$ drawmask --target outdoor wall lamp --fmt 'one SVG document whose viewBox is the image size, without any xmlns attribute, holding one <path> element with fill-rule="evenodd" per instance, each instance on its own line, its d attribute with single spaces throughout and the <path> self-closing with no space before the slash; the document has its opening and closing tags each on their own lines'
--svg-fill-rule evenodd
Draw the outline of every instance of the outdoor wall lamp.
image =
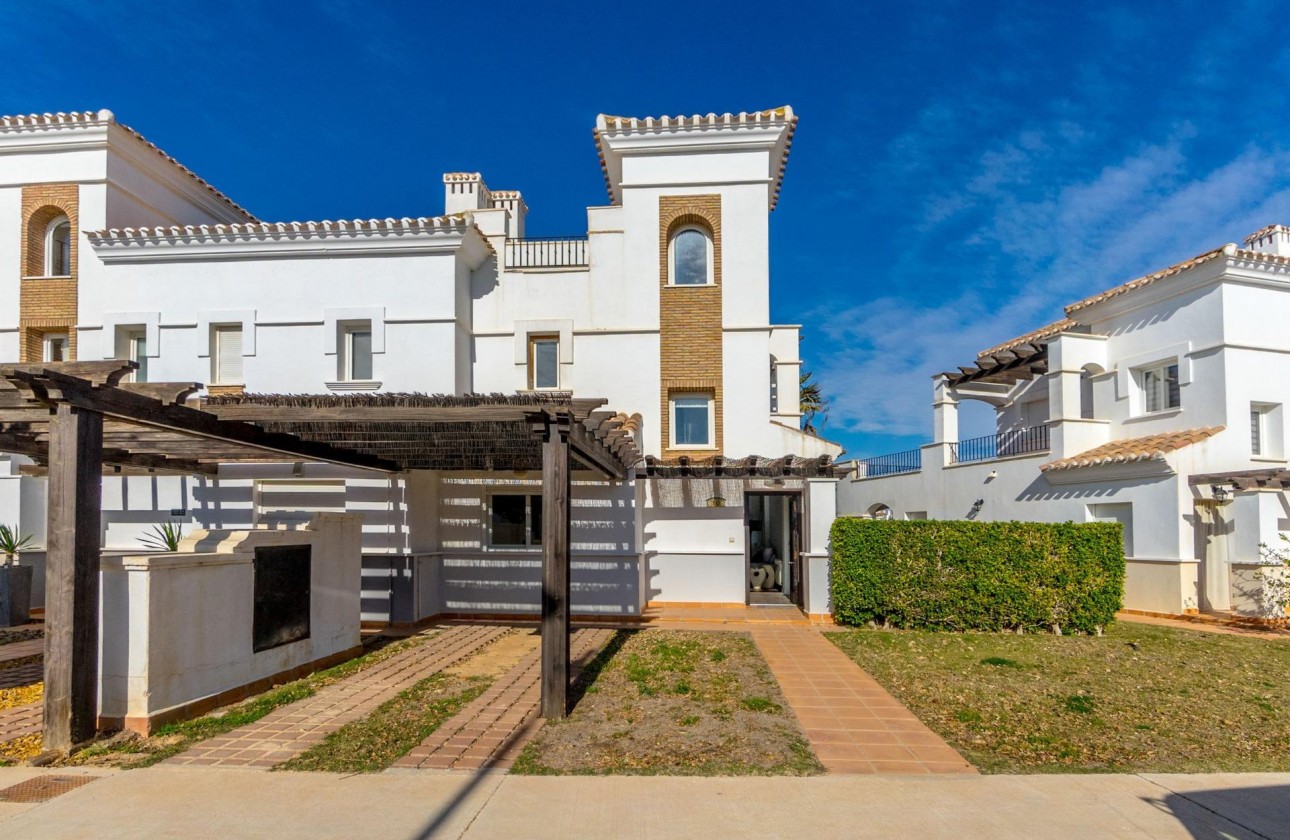
<svg viewBox="0 0 1290 840">
<path fill-rule="evenodd" d="M 1221 503 L 1228 500 L 1230 493 L 1226 486 L 1222 485 L 1211 485 L 1211 489 L 1214 500 Z"/>
</svg>

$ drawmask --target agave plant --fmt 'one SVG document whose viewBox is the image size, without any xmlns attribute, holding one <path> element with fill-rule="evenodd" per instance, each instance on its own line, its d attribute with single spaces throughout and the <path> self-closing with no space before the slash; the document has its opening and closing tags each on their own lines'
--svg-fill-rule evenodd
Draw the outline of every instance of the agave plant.
<svg viewBox="0 0 1290 840">
<path fill-rule="evenodd" d="M 30 535 L 23 536 L 19 534 L 18 526 L 11 526 L 0 524 L 0 553 L 6 557 L 9 563 L 16 565 L 17 557 L 21 550 L 31 543 L 32 539 Z"/>
<path fill-rule="evenodd" d="M 183 535 L 183 524 L 176 522 L 168 522 L 154 525 L 150 533 L 140 538 L 140 542 L 148 548 L 172 553 L 177 551 Z"/>
</svg>

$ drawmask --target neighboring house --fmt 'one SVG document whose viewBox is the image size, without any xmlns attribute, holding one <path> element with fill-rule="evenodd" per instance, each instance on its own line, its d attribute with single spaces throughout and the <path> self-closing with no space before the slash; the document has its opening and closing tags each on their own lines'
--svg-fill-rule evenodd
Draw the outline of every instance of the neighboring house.
<svg viewBox="0 0 1290 840">
<path fill-rule="evenodd" d="M 588 208 L 586 233 L 559 239 L 525 238 L 527 204 L 517 191 L 490 190 L 477 173 L 446 173 L 443 215 L 422 218 L 265 223 L 104 111 L 0 118 L 0 362 L 134 359 L 139 381 L 202 381 L 208 394 L 410 392 L 446 394 L 551 391 L 601 399 L 626 418 L 645 457 L 631 481 L 575 483 L 573 610 L 632 615 L 650 601 L 746 603 L 755 577 L 761 590 L 822 612 L 827 530 L 834 514 L 835 488 L 829 461 L 841 448 L 798 430 L 798 327 L 770 323 L 769 214 L 777 201 L 797 118 L 789 107 L 753 113 L 642 119 L 599 116 L 594 135 L 611 204 Z M 154 523 L 173 519 L 204 528 L 250 527 L 328 510 L 364 512 L 364 618 L 413 621 L 441 613 L 507 613 L 538 608 L 539 474 L 410 472 L 391 479 L 319 464 L 222 467 L 217 477 L 123 473 L 104 477 L 103 545 L 108 552 L 131 552 Z M 0 455 L 0 518 L 44 539 L 44 477 L 28 459 Z M 776 545 L 781 565 L 773 575 L 758 551 Z M 752 478 L 732 468 L 765 463 L 774 463 Z"/>
<path fill-rule="evenodd" d="M 1229 244 L 1067 306 L 1064 319 L 982 352 L 972 364 L 934 377 L 934 439 L 918 450 L 855 461 L 839 489 L 839 512 L 893 518 L 1121 522 L 1128 563 L 1125 602 L 1127 608 L 1176 614 L 1196 610 L 1267 614 L 1267 594 L 1259 577 L 1260 543 L 1277 544 L 1279 533 L 1290 530 L 1285 410 L 1290 394 L 1290 228 L 1274 224 L 1249 236 L 1242 247 Z M 985 401 L 995 409 L 997 434 L 961 441 L 958 436 L 957 407 L 965 399 Z"/>
</svg>

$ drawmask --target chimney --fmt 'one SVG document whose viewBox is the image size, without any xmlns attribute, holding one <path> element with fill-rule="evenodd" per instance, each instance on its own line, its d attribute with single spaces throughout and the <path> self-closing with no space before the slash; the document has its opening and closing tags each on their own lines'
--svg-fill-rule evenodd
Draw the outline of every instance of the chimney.
<svg viewBox="0 0 1290 840">
<path fill-rule="evenodd" d="M 1278 224 L 1272 224 L 1246 237 L 1244 241 L 1244 249 L 1280 256 L 1290 257 L 1290 227 Z"/>
<path fill-rule="evenodd" d="M 480 173 L 453 172 L 442 175 L 445 186 L 445 215 L 474 211 L 491 207 L 490 192 L 484 182 Z"/>
<path fill-rule="evenodd" d="M 520 192 L 513 190 L 499 190 L 491 192 L 491 204 L 493 208 L 504 209 L 508 212 L 507 237 L 514 239 L 524 239 L 525 221 L 528 209 Z"/>
</svg>

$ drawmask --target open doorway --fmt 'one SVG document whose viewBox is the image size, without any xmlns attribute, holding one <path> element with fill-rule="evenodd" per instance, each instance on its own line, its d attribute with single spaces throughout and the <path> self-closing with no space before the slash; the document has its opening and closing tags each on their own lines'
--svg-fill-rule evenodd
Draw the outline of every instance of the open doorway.
<svg viewBox="0 0 1290 840">
<path fill-rule="evenodd" d="M 745 520 L 747 556 L 746 569 L 747 604 L 752 605 L 802 605 L 801 584 L 802 578 L 800 554 L 801 536 L 801 495 L 796 493 L 746 493 Z"/>
</svg>

